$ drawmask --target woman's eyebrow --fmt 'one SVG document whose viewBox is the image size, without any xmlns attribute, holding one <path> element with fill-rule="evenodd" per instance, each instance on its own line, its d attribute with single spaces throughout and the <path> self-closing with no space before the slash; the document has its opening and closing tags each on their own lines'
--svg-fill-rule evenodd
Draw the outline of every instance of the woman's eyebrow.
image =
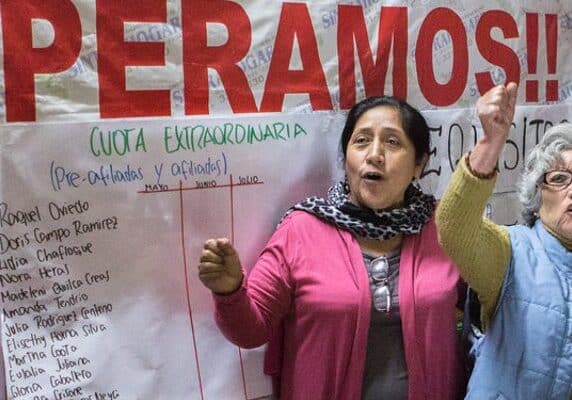
<svg viewBox="0 0 572 400">
<path fill-rule="evenodd" d="M 363 133 L 372 134 L 373 132 L 373 128 L 369 126 L 364 126 L 366 127 L 361 127 L 355 130 L 354 133 Z"/>
</svg>

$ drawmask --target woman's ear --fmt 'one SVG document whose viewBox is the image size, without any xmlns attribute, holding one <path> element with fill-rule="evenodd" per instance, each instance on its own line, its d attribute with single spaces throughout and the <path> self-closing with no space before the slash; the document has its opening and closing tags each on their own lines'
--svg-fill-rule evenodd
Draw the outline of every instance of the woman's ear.
<svg viewBox="0 0 572 400">
<path fill-rule="evenodd" d="M 429 154 L 424 154 L 422 158 L 417 164 L 415 167 L 415 172 L 414 170 L 415 175 L 414 178 L 418 179 L 420 178 L 425 166 L 429 159 Z"/>
</svg>

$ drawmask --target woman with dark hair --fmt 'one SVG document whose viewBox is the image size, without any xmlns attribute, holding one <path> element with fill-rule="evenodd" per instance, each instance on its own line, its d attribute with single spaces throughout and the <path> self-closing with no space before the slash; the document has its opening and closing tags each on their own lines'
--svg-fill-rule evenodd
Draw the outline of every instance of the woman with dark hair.
<svg viewBox="0 0 572 400">
<path fill-rule="evenodd" d="M 527 156 L 520 186 L 520 198 L 526 225 L 500 226 L 482 216 L 485 205 L 494 188 L 497 162 L 509 135 L 515 110 L 517 87 L 515 83 L 494 87 L 477 101 L 477 109 L 484 132 L 471 152 L 459 163 L 440 205 L 436 218 L 443 247 L 457 263 L 465 279 L 478 293 L 482 306 L 482 320 L 486 334 L 477 344 L 475 349 L 476 359 L 466 398 L 473 400 L 517 399 L 522 400 L 572 400 L 572 201 L 572 125 L 565 123 L 551 127 Z"/>
<path fill-rule="evenodd" d="M 405 102 L 388 96 L 364 99 L 350 110 L 340 141 L 346 178 L 329 189 L 327 198 L 311 197 L 294 206 L 288 211 L 247 277 L 242 269 L 238 255 L 227 238 L 206 240 L 198 267 L 200 280 L 213 292 L 216 322 L 225 336 L 239 346 L 249 348 L 268 343 L 264 371 L 274 378 L 276 395 L 281 399 L 342 400 L 385 398 L 395 400 L 448 400 L 462 397 L 464 376 L 457 345 L 455 308 L 458 300 L 458 270 L 439 248 L 433 219 L 435 197 L 422 193 L 414 184 L 429 157 L 430 135 L 426 121 L 418 111 Z"/>
</svg>

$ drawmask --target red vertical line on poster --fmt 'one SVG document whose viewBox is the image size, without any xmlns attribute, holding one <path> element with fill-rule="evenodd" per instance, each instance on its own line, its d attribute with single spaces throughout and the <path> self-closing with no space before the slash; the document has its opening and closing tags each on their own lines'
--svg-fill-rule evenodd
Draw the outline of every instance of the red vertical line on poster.
<svg viewBox="0 0 572 400">
<path fill-rule="evenodd" d="M 234 247 L 235 243 L 235 239 L 234 216 L 234 187 L 232 174 L 230 174 L 230 186 L 229 184 L 230 192 L 230 208 L 231 230 L 231 242 Z M 243 361 L 241 348 L 238 347 L 239 358 L 240 362 L 241 374 L 243 383 L 244 399 L 248 399 L 247 395 L 247 391 L 245 374 Z"/>
<path fill-rule="evenodd" d="M 536 75 L 537 71 L 538 35 L 538 14 L 534 13 L 526 13 L 526 30 L 527 58 L 528 75 Z M 534 79 L 535 80 L 527 80 L 525 86 L 525 100 L 528 102 L 538 102 L 538 80 Z"/>
<path fill-rule="evenodd" d="M 195 333 L 192 311 L 192 306 L 190 300 L 190 293 L 188 271 L 187 267 L 186 246 L 184 223 L 184 211 L 183 198 L 182 181 L 179 181 L 179 194 L 180 216 L 180 227 L 183 263 L 183 267 L 185 279 L 185 286 L 188 309 L 192 335 L 193 345 L 198 378 L 201 400 L 204 400 L 203 386 L 201 374 L 198 354 Z"/>
<path fill-rule="evenodd" d="M 547 67 L 547 71 L 548 75 L 556 75 L 557 61 L 558 23 L 557 14 L 545 14 L 545 21 L 546 45 Z M 548 79 L 546 82 L 546 101 L 558 101 L 558 79 Z"/>
</svg>

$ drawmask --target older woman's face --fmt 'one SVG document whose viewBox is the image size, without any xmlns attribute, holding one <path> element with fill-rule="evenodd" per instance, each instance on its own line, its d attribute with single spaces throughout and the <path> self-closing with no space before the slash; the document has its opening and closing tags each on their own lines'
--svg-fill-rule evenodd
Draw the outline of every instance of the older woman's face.
<svg viewBox="0 0 572 400">
<path fill-rule="evenodd" d="M 419 176 L 423 167 L 415 163 L 415 152 L 414 145 L 403 130 L 400 113 L 392 107 L 384 106 L 378 106 L 367 111 L 359 118 L 351 135 L 346 152 L 345 169 L 350 188 L 350 198 L 354 204 L 374 209 L 391 208 L 403 204 L 405 191 L 414 176 Z"/>
<path fill-rule="evenodd" d="M 572 240 L 572 184 L 566 188 L 558 190 L 543 184 L 541 191 L 541 205 L 539 211 L 539 216 L 544 225 L 560 236 Z M 553 169 L 558 170 L 565 170 L 572 171 L 572 150 L 567 150 L 562 153 L 563 164 L 555 165 Z"/>
</svg>

